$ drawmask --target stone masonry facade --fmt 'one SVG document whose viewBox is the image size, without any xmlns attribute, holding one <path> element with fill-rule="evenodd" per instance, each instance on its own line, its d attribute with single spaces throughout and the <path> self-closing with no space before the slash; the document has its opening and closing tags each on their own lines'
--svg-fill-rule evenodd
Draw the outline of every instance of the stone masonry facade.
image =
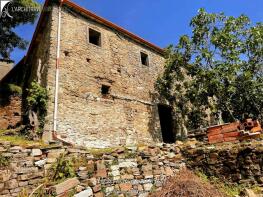
<svg viewBox="0 0 263 197">
<path fill-rule="evenodd" d="M 123 145 L 132 145 L 140 143 L 149 143 L 162 141 L 156 94 L 154 87 L 155 82 L 158 76 L 162 71 L 164 63 L 164 56 L 149 47 L 138 42 L 117 31 L 95 21 L 76 12 L 64 4 L 62 8 L 61 27 L 61 47 L 58 107 L 58 134 L 66 140 L 75 144 L 90 147 L 105 147 Z M 48 114 L 46 118 L 45 132 L 50 134 L 53 128 L 56 53 L 57 45 L 57 35 L 58 5 L 52 3 L 52 8 L 45 22 L 45 26 L 41 34 L 38 39 L 38 44 L 28 60 L 28 64 L 31 65 L 29 81 L 36 80 L 48 88 L 49 94 L 49 99 Z M 100 47 L 89 42 L 89 33 L 90 29 L 100 33 Z M 147 65 L 143 65 L 141 59 L 141 53 L 148 55 Z M 106 94 L 103 93 L 103 88 L 108 90 Z"/>
</svg>

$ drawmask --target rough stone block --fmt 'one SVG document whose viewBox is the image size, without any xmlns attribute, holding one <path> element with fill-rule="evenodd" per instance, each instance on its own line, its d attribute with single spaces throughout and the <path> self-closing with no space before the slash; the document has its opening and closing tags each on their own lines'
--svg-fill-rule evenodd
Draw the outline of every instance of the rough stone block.
<svg viewBox="0 0 263 197">
<path fill-rule="evenodd" d="M 17 153 L 21 152 L 23 148 L 19 146 L 13 146 L 15 147 L 11 147 L 10 150 L 11 153 Z"/>
<path fill-rule="evenodd" d="M 7 149 L 3 147 L 0 146 L 0 153 L 3 152 L 5 152 Z"/>
<path fill-rule="evenodd" d="M 120 168 L 136 168 L 137 167 L 137 163 L 136 162 L 124 161 L 125 162 L 120 162 L 119 165 Z"/>
<path fill-rule="evenodd" d="M 101 185 L 99 184 L 97 185 L 92 188 L 94 193 L 96 193 L 100 191 L 101 191 Z"/>
<path fill-rule="evenodd" d="M 121 179 L 126 180 L 130 180 L 134 179 L 134 176 L 130 174 L 125 174 L 121 176 Z"/>
<path fill-rule="evenodd" d="M 55 193 L 57 195 L 58 195 L 70 190 L 71 189 L 72 189 L 78 185 L 79 184 L 80 184 L 79 180 L 76 178 L 73 178 L 69 179 L 61 183 L 51 187 L 51 191 Z"/>
<path fill-rule="evenodd" d="M 113 176 L 113 177 L 120 176 L 120 171 L 119 170 L 115 170 L 109 173 L 109 174 Z"/>
<path fill-rule="evenodd" d="M 93 192 L 91 188 L 89 187 L 87 188 L 83 191 L 73 196 L 76 197 L 89 197 L 93 196 Z"/>
<path fill-rule="evenodd" d="M 44 159 L 39 161 L 38 161 L 34 163 L 36 165 L 34 166 L 42 167 L 46 164 L 47 160 L 48 159 Z"/>
<path fill-rule="evenodd" d="M 24 187 L 28 185 L 28 181 L 22 181 L 24 182 L 20 182 L 17 184 L 21 187 Z"/>
<path fill-rule="evenodd" d="M 169 167 L 165 167 L 165 172 L 166 176 L 172 176 L 173 174 L 173 170 Z"/>
<path fill-rule="evenodd" d="M 99 193 L 95 193 L 94 196 L 95 197 L 104 197 L 105 195 L 101 192 L 97 192 Z"/>
<path fill-rule="evenodd" d="M 9 180 L 11 177 L 13 173 L 9 170 L 0 170 L 0 180 L 1 182 L 5 182 Z"/>
<path fill-rule="evenodd" d="M 96 177 L 106 178 L 107 176 L 107 172 L 106 168 L 104 169 L 98 169 L 96 173 Z"/>
<path fill-rule="evenodd" d="M 5 183 L 5 188 L 8 189 L 14 189 L 18 187 L 18 183 L 16 179 L 11 179 L 13 180 L 10 180 L 6 182 Z"/>
<path fill-rule="evenodd" d="M 4 188 L 4 183 L 0 183 L 0 193 Z"/>
<path fill-rule="evenodd" d="M 124 192 L 126 191 L 130 191 L 132 188 L 132 184 L 130 183 L 121 183 L 120 185 L 119 183 L 120 190 Z"/>
<path fill-rule="evenodd" d="M 89 179 L 88 178 L 87 182 L 90 187 L 94 187 L 97 183 L 97 179 L 94 177 L 93 177 Z"/>
<path fill-rule="evenodd" d="M 40 156 L 42 155 L 42 151 L 39 149 L 32 149 L 31 156 L 35 157 Z"/>
<path fill-rule="evenodd" d="M 152 183 L 146 183 L 148 184 L 144 184 L 143 187 L 145 191 L 150 191 L 152 189 L 153 185 Z"/>
<path fill-rule="evenodd" d="M 109 186 L 111 187 L 106 187 L 105 191 L 106 193 L 106 195 L 108 195 L 114 191 L 114 186 Z"/>
</svg>

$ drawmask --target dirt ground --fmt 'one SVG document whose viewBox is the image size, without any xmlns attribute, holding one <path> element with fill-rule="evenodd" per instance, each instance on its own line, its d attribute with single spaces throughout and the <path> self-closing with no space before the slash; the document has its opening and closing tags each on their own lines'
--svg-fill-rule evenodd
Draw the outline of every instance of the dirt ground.
<svg viewBox="0 0 263 197">
<path fill-rule="evenodd" d="M 163 188 L 162 190 L 152 194 L 151 195 L 150 197 L 226 197 L 226 196 L 217 190 L 214 186 L 207 182 L 202 181 L 199 177 L 189 170 L 183 170 L 176 176 L 169 179 L 166 184 Z"/>
</svg>

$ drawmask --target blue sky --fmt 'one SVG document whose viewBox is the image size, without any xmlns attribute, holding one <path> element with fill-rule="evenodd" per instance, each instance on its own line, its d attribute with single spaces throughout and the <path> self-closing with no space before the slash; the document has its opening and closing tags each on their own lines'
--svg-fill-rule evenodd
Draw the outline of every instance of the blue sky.
<svg viewBox="0 0 263 197">
<path fill-rule="evenodd" d="M 171 44 L 176 44 L 180 35 L 192 33 L 189 24 L 192 17 L 196 15 L 199 8 L 204 8 L 209 12 L 223 12 L 227 15 L 238 16 L 241 14 L 245 14 L 250 17 L 252 22 L 263 22 L 263 0 L 134 0 L 130 1 L 126 0 L 71 0 L 98 15 L 103 17 L 120 26 L 161 47 L 165 47 Z M 36 24 L 32 25 L 25 25 L 16 28 L 16 32 L 21 36 L 27 40 L 30 41 L 32 37 Z M 27 52 L 16 49 L 12 54 L 11 58 L 18 62 Z M 44 0 L 36 0 L 40 3 L 44 3 Z"/>
</svg>

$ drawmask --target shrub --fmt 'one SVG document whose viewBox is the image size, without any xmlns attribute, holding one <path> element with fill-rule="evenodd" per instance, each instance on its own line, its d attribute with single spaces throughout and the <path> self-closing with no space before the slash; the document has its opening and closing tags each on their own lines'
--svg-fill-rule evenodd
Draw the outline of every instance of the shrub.
<svg viewBox="0 0 263 197">
<path fill-rule="evenodd" d="M 10 163 L 10 158 L 2 155 L 1 153 L 0 155 L 0 167 L 5 167 L 9 165 Z"/>
<path fill-rule="evenodd" d="M 75 173 L 73 164 L 71 160 L 70 159 L 66 159 L 64 154 L 61 154 L 59 158 L 58 158 L 56 163 L 54 163 L 50 169 L 48 174 L 49 178 L 53 181 L 59 181 L 63 180 L 67 178 L 75 177 L 76 174 Z"/>
<path fill-rule="evenodd" d="M 20 86 L 13 84 L 4 84 L 3 86 L 3 90 L 6 94 L 11 95 L 17 95 L 21 96 L 22 94 L 22 88 Z"/>
<path fill-rule="evenodd" d="M 26 100 L 27 102 L 28 110 L 31 110 L 37 113 L 39 124 L 40 122 L 39 128 L 37 128 L 37 134 L 40 135 L 41 135 L 44 127 L 45 122 L 45 117 L 47 113 L 48 95 L 48 91 L 38 83 L 34 81 L 33 81 L 29 89 L 27 89 L 28 93 Z"/>
</svg>

